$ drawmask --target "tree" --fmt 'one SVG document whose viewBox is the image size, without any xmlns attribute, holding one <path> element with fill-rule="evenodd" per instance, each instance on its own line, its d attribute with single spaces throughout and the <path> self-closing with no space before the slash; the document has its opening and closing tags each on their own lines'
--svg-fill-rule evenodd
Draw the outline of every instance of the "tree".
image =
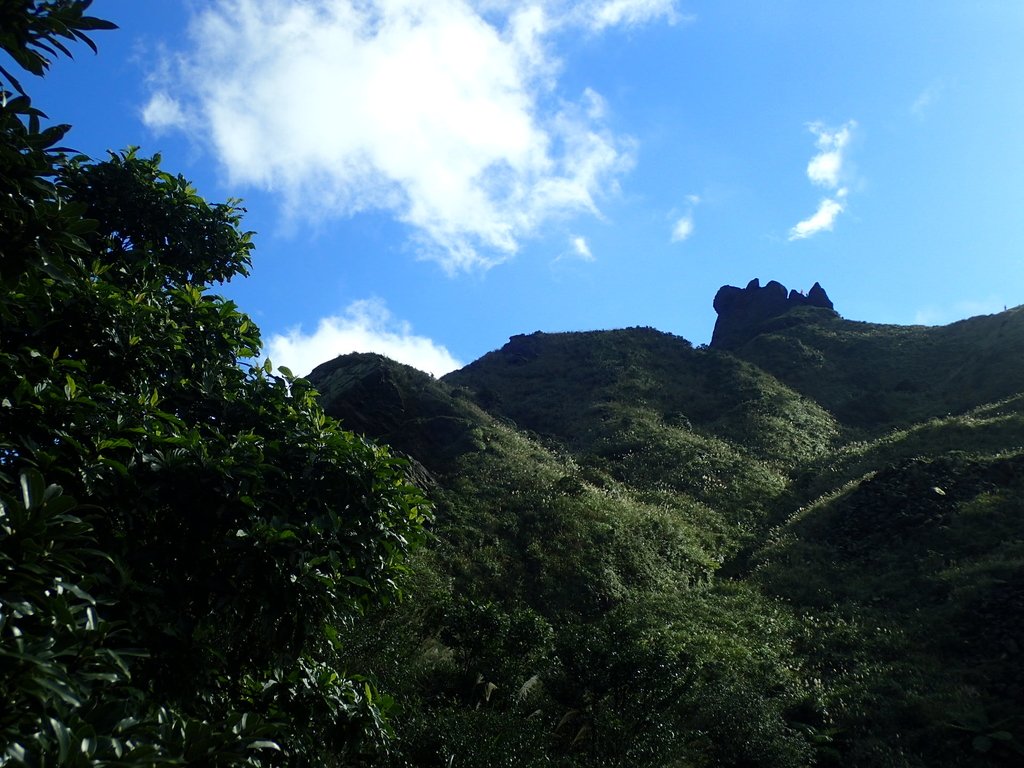
<svg viewBox="0 0 1024 768">
<path fill-rule="evenodd" d="M 364 679 L 346 674 L 337 632 L 367 605 L 390 599 L 406 555 L 420 541 L 429 508 L 399 460 L 326 418 L 309 383 L 286 370 L 244 363 L 260 354 L 260 331 L 233 303 L 212 292 L 212 286 L 248 273 L 252 243 L 237 201 L 209 205 L 184 178 L 161 171 L 160 160 L 129 150 L 97 163 L 57 147 L 68 126 L 45 128 L 16 78 L 0 73 L 21 95 L 6 93 L 0 116 L 0 584 L 0 698 L 19 703 L 16 716 L 0 713 L 0 762 L 147 765 L 168 763 L 332 765 L 387 740 L 386 700 Z M 57 38 L 89 41 L 84 32 L 114 26 L 84 15 L 89 0 L 0 4 L 0 45 L 28 72 L 42 74 L 55 51 L 69 53 Z"/>
</svg>

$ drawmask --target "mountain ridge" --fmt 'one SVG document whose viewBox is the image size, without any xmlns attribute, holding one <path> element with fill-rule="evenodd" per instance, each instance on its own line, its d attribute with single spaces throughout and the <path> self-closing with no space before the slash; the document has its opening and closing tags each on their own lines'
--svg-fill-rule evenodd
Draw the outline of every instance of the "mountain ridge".
<svg viewBox="0 0 1024 768">
<path fill-rule="evenodd" d="M 438 510 L 433 542 L 417 559 L 406 586 L 409 599 L 354 629 L 349 641 L 384 686 L 410 703 L 396 725 L 403 745 L 395 764 L 550 765 L 951 766 L 1014 765 L 1024 751 L 1024 688 L 1017 656 L 1024 645 L 1024 426 L 1024 313 L 1017 309 L 934 328 L 859 323 L 787 295 L 782 313 L 748 312 L 747 330 L 733 322 L 729 347 L 695 347 L 684 339 L 649 328 L 513 336 L 507 344 L 439 380 L 376 355 L 349 355 L 324 364 L 311 375 L 327 411 L 348 426 L 388 442 L 423 469 Z"/>
</svg>

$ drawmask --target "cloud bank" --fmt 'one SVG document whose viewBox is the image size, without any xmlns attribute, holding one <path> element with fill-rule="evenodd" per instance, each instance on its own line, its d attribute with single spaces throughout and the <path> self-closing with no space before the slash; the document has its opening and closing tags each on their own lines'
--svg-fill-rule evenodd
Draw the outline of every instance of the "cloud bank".
<svg viewBox="0 0 1024 768">
<path fill-rule="evenodd" d="M 822 231 L 832 231 L 837 216 L 844 211 L 848 188 L 841 185 L 844 174 L 844 165 L 847 148 L 857 122 L 851 120 L 838 129 L 829 129 L 819 122 L 809 124 L 808 128 L 816 137 L 816 145 L 818 152 L 808 163 L 806 171 L 809 180 L 815 185 L 829 190 L 833 193 L 821 200 L 815 213 L 793 226 L 789 233 L 789 240 L 804 239 Z"/>
<path fill-rule="evenodd" d="M 189 47 L 163 65 L 141 117 L 152 130 L 184 130 L 211 148 L 233 185 L 258 187 L 279 194 L 290 216 L 318 218 L 384 209 L 409 226 L 420 255 L 435 259 L 451 272 L 498 263 L 514 254 L 523 240 L 552 218 L 597 213 L 597 202 L 632 164 L 632 141 L 612 133 L 604 121 L 605 103 L 592 89 L 565 96 L 558 89 L 559 62 L 551 43 L 558 32 L 580 27 L 597 34 L 612 27 L 678 20 L 672 0 L 595 0 L 579 3 L 542 1 L 529 4 L 496 0 L 213 0 L 199 7 L 192 20 Z"/>
<path fill-rule="evenodd" d="M 395 318 L 382 301 L 375 299 L 352 302 L 342 315 L 322 318 L 313 334 L 303 334 L 300 328 L 271 336 L 264 350 L 276 366 L 286 366 L 299 376 L 308 375 L 316 366 L 340 355 L 355 352 L 374 352 L 439 377 L 462 366 L 445 347 L 425 337 L 414 334 L 409 324 Z"/>
</svg>

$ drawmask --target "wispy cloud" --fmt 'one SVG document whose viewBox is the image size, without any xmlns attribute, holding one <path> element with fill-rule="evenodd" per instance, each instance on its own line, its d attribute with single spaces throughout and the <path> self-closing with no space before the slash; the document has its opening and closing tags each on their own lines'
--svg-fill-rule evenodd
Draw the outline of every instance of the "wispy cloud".
<svg viewBox="0 0 1024 768">
<path fill-rule="evenodd" d="M 943 89 L 941 83 L 935 82 L 930 84 L 915 98 L 910 107 L 911 113 L 918 117 L 923 117 L 928 110 L 940 97 Z"/>
<path fill-rule="evenodd" d="M 582 236 L 573 236 L 571 239 L 571 246 L 573 255 L 585 261 L 594 261 L 594 257 L 586 239 Z"/>
<path fill-rule="evenodd" d="M 819 151 L 807 165 L 807 176 L 814 184 L 828 188 L 835 188 L 838 184 L 844 158 L 844 152 L 850 140 L 852 131 L 856 125 L 855 121 L 850 121 L 837 130 L 830 130 L 818 122 L 813 123 L 808 126 L 809 130 L 817 136 L 816 145 Z"/>
<path fill-rule="evenodd" d="M 701 201 L 700 195 L 691 194 L 686 197 L 688 208 L 684 214 L 676 219 L 672 228 L 671 239 L 672 242 L 682 242 L 689 238 L 694 232 L 694 223 L 693 216 L 694 210 Z"/>
<path fill-rule="evenodd" d="M 844 211 L 848 187 L 840 186 L 844 176 L 846 153 L 857 122 L 851 120 L 837 129 L 830 129 L 820 122 L 810 123 L 807 128 L 816 136 L 817 152 L 808 163 L 806 170 L 808 179 L 816 186 L 822 187 L 834 193 L 821 200 L 815 213 L 799 222 L 789 230 L 789 240 L 804 239 L 822 231 L 831 231 L 838 215 Z"/>
<path fill-rule="evenodd" d="M 598 0 L 594 2 L 583 2 L 578 5 L 576 12 L 586 25 L 595 31 L 600 31 L 608 27 L 623 25 L 632 26 L 662 19 L 670 23 L 675 23 L 680 20 L 691 21 L 695 18 L 691 16 L 681 16 L 676 10 L 674 0 Z"/>
<path fill-rule="evenodd" d="M 283 365 L 293 370 L 297 375 L 306 375 L 319 364 L 351 352 L 375 352 L 437 376 L 443 375 L 462 366 L 446 348 L 426 337 L 415 335 L 408 323 L 395 318 L 382 301 L 375 299 L 352 302 L 342 315 L 322 318 L 313 334 L 304 334 L 300 327 L 270 337 L 265 352 L 277 366 Z"/>
<path fill-rule="evenodd" d="M 838 215 L 843 212 L 844 206 L 839 200 L 831 198 L 825 198 L 820 201 L 818 209 L 809 217 L 799 222 L 790 230 L 789 239 L 794 240 L 806 238 L 821 231 L 831 231 Z M 845 189 L 839 191 L 845 194 Z M 845 195 L 836 195 L 841 198 Z"/>
<path fill-rule="evenodd" d="M 144 123 L 158 132 L 169 130 L 183 130 L 187 127 L 188 121 L 181 104 L 163 91 L 153 94 L 141 111 L 141 117 Z"/>
<path fill-rule="evenodd" d="M 671 238 L 672 242 L 680 242 L 685 240 L 691 236 L 694 230 L 693 215 L 689 213 L 677 220 L 673 228 Z"/>
<path fill-rule="evenodd" d="M 211 148 L 233 184 L 278 192 L 289 215 L 316 218 L 384 209 L 409 226 L 421 254 L 454 271 L 495 264 L 510 256 L 551 217 L 597 214 L 599 201 L 632 164 L 632 140 L 612 133 L 605 120 L 606 106 L 597 92 L 563 93 L 558 80 L 560 62 L 554 48 L 555 33 L 576 25 L 599 31 L 614 27 L 677 19 L 671 0 L 603 0 L 578 4 L 551 1 L 526 4 L 496 0 L 215 0 L 196 6 L 188 49 L 175 54 L 142 113 L 151 128 L 188 130 Z"/>
</svg>

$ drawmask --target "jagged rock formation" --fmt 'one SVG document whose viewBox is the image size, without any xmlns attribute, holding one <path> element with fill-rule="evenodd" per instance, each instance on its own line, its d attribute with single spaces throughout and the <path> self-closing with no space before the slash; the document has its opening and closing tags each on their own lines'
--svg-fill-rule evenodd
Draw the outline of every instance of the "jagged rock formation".
<svg viewBox="0 0 1024 768">
<path fill-rule="evenodd" d="M 722 287 L 715 296 L 713 305 L 718 315 L 711 343 L 714 348 L 732 348 L 757 335 L 765 322 L 781 316 L 798 307 L 817 307 L 835 314 L 833 304 L 820 284 L 816 282 L 806 295 L 794 290 L 788 292 L 785 286 L 773 279 L 762 288 L 756 277 L 744 288 L 727 285 Z"/>
</svg>

